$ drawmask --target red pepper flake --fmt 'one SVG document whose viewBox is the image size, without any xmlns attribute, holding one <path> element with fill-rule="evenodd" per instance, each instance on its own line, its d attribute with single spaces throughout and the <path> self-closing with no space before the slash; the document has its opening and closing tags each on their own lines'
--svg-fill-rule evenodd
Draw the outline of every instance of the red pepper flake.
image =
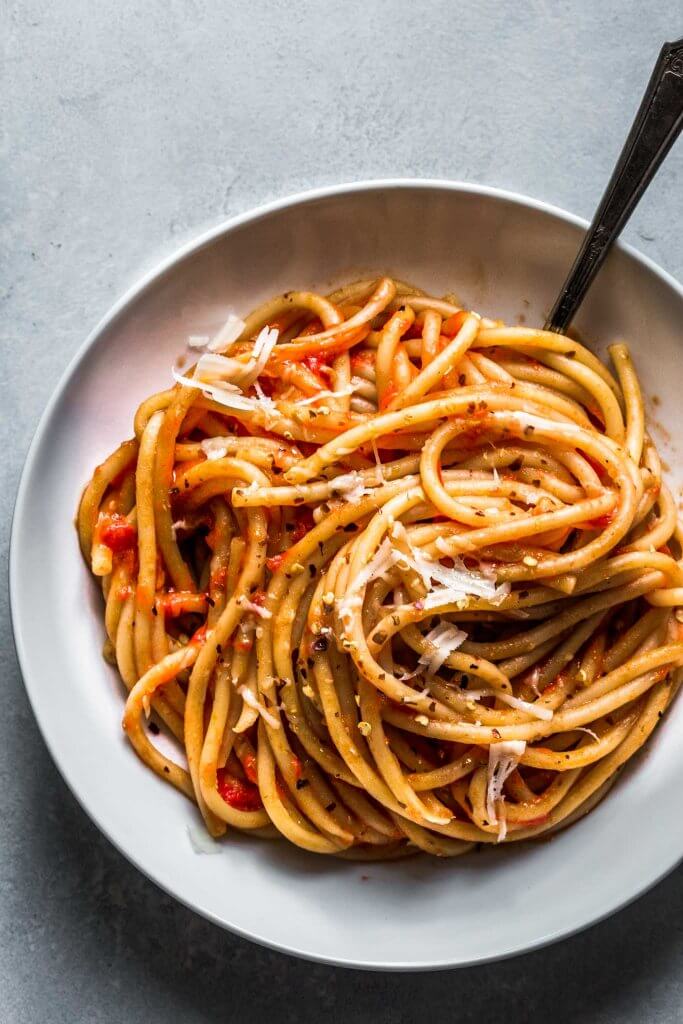
<svg viewBox="0 0 683 1024">
<path fill-rule="evenodd" d="M 306 507 L 298 509 L 296 526 L 292 536 L 292 544 L 298 543 L 315 525 L 311 508 Z"/>
<path fill-rule="evenodd" d="M 258 811 L 264 806 L 258 789 L 252 782 L 239 779 L 224 768 L 217 771 L 217 789 L 220 796 L 229 806 L 242 811 Z"/>
</svg>

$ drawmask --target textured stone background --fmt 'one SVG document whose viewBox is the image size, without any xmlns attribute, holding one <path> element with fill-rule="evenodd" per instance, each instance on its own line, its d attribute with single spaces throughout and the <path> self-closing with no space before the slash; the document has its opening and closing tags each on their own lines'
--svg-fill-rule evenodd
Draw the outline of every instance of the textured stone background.
<svg viewBox="0 0 683 1024">
<path fill-rule="evenodd" d="M 2 282 L 0 525 L 3 560 L 19 471 L 39 414 L 72 353 L 113 300 L 158 258 L 208 225 L 262 201 L 317 184 L 380 176 L 454 177 L 516 189 L 589 216 L 608 177 L 661 42 L 682 34 L 681 0 L 530 0 L 526 2 L 399 0 L 205 2 L 201 0 L 8 1 L 3 5 Z M 95 830 L 66 790 L 42 745 L 24 695 L 11 640 L 3 571 L 0 652 L 0 1019 L 4 1022 L 168 1024 L 219 1021 L 411 1021 L 425 1017 L 462 1022 L 673 1022 L 683 1019 L 683 873 L 679 870 L 629 909 L 588 932 L 547 950 L 494 966 L 422 976 L 374 976 L 301 963 L 233 938 L 173 902 L 138 874 Z M 683 148 L 678 145 L 634 217 L 627 237 L 680 279 L 683 275 L 682 221 Z"/>
</svg>

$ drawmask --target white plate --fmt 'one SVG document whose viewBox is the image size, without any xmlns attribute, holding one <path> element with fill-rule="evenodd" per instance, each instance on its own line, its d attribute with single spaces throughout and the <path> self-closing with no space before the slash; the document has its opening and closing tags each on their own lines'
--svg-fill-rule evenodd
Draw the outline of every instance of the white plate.
<svg viewBox="0 0 683 1024">
<path fill-rule="evenodd" d="M 207 334 L 222 322 L 228 305 L 243 313 L 268 296 L 295 287 L 331 288 L 335 283 L 379 271 L 410 279 L 437 293 L 454 290 L 473 308 L 514 322 L 521 314 L 529 324 L 540 324 L 575 253 L 584 223 L 554 208 L 491 189 L 442 182 L 392 181 L 349 185 L 290 198 L 224 224 L 180 251 L 126 295 L 91 335 L 68 370 L 43 417 L 28 456 L 17 499 L 12 536 L 10 582 L 16 643 L 30 701 L 51 754 L 81 805 L 113 843 L 151 879 L 193 909 L 241 935 L 291 953 L 343 965 L 382 969 L 426 969 L 469 964 L 511 955 L 563 937 L 615 911 L 670 871 L 683 855 L 683 816 L 679 813 L 683 742 L 683 702 L 679 701 L 646 750 L 595 812 L 551 841 L 444 861 L 421 858 L 397 863 L 358 865 L 307 854 L 287 845 L 233 836 L 216 857 L 193 853 L 186 830 L 197 818 L 192 805 L 140 764 L 120 729 L 124 693 L 115 672 L 100 658 L 103 634 L 101 599 L 79 555 L 73 518 L 80 492 L 94 465 L 131 431 L 133 413 L 141 399 L 169 384 L 171 364 L 188 333 Z M 634 250 L 621 246 L 610 257 L 581 312 L 576 326 L 601 347 L 617 336 L 631 343 L 646 391 L 660 400 L 656 415 L 676 437 L 681 435 L 680 356 L 683 292 L 678 284 Z M 667 456 L 675 472 L 682 464 L 674 451 Z"/>
</svg>

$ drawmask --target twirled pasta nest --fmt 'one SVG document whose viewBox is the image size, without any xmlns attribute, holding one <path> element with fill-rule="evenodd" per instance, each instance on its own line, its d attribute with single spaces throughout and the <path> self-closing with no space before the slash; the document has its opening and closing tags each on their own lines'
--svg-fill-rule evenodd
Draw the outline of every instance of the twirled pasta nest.
<svg viewBox="0 0 683 1024">
<path fill-rule="evenodd" d="M 129 691 L 122 725 L 140 758 L 159 775 L 195 801 L 213 838 L 232 828 L 285 838 L 311 852 L 360 857 L 394 857 L 420 850 L 449 857 L 475 845 L 545 836 L 592 809 L 649 736 L 673 699 L 683 664 L 681 534 L 673 499 L 662 482 L 660 457 L 646 431 L 640 387 L 625 344 L 609 349 L 616 377 L 586 347 L 569 337 L 523 327 L 507 327 L 387 277 L 352 284 L 329 295 L 292 291 L 258 308 L 244 322 L 233 315 L 216 339 L 191 339 L 209 349 L 177 384 L 145 401 L 135 416 L 135 434 L 97 468 L 81 502 L 78 522 L 82 551 L 104 587 L 107 654 Z M 152 741 L 157 719 L 180 742 L 187 764 L 166 757 Z"/>
</svg>

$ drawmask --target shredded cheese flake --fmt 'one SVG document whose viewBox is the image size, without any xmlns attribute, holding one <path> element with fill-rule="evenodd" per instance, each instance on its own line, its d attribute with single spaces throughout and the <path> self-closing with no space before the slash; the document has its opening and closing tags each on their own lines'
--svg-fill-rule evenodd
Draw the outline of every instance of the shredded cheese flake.
<svg viewBox="0 0 683 1024">
<path fill-rule="evenodd" d="M 468 595 L 479 597 L 496 606 L 510 593 L 510 583 L 496 584 L 495 575 L 491 570 L 475 571 L 467 569 L 459 559 L 453 568 L 446 567 L 410 545 L 405 527 L 398 521 L 391 526 L 392 538 L 408 548 L 410 554 L 396 547 L 388 537 L 384 539 L 369 562 L 357 575 L 348 593 L 337 605 L 338 616 L 348 631 L 353 620 L 354 612 L 363 607 L 360 593 L 366 585 L 374 579 L 385 578 L 391 568 L 395 566 L 404 571 L 411 569 L 420 576 L 428 592 L 422 604 L 429 609 L 455 603 L 466 602 Z M 440 585 L 435 587 L 433 581 Z"/>
<path fill-rule="evenodd" d="M 246 325 L 241 319 L 231 312 L 225 323 L 210 342 L 209 340 L 207 346 L 210 352 L 225 352 L 237 341 L 245 329 Z"/>
<path fill-rule="evenodd" d="M 274 715 L 263 705 L 258 700 L 245 684 L 237 688 L 237 692 L 241 695 L 244 702 L 253 709 L 257 711 L 262 718 L 272 727 L 276 729 L 281 729 L 281 724 L 278 718 Z"/>
<path fill-rule="evenodd" d="M 249 600 L 244 596 L 238 603 L 247 611 L 256 615 L 263 619 L 267 620 L 272 618 L 272 612 L 269 610 Z"/>
<path fill-rule="evenodd" d="M 419 664 L 426 667 L 428 675 L 435 675 L 446 661 L 451 653 L 460 647 L 467 637 L 466 633 L 447 623 L 440 623 L 424 637 L 428 650 L 417 659 Z"/>
<path fill-rule="evenodd" d="M 205 396 L 229 408 L 244 411 L 260 410 L 271 413 L 276 411 L 276 404 L 265 395 L 259 386 L 256 398 L 246 396 L 242 390 L 254 384 L 268 361 L 279 335 L 276 329 L 264 327 L 255 340 L 252 351 L 246 362 L 211 351 L 203 354 L 195 365 L 192 379 L 173 368 L 173 376 L 177 383 L 201 390 Z"/>
<path fill-rule="evenodd" d="M 468 690 L 463 692 L 467 697 L 473 700 L 478 700 L 484 697 L 494 697 L 502 702 L 515 709 L 527 713 L 540 720 L 548 721 L 552 720 L 554 713 L 551 708 L 540 706 L 534 703 L 525 701 L 510 694 L 490 688 L 483 688 L 476 690 Z"/>
<path fill-rule="evenodd" d="M 181 519 L 172 523 L 172 531 L 175 539 L 178 530 L 186 530 L 191 529 L 191 523 L 186 519 Z"/>
<path fill-rule="evenodd" d="M 256 395 L 255 400 L 263 412 L 266 420 L 267 427 L 269 419 L 273 414 L 277 414 L 277 408 L 274 400 L 265 394 L 257 378 L 253 384 Z"/>
<path fill-rule="evenodd" d="M 507 831 L 503 791 L 504 783 L 517 766 L 526 749 L 526 741 L 504 741 L 490 745 L 487 771 L 486 810 L 488 820 L 491 825 L 498 826 L 498 841 L 504 841 Z"/>
<path fill-rule="evenodd" d="M 500 604 L 510 592 L 510 583 L 497 584 L 494 572 L 489 569 L 469 570 L 460 559 L 456 558 L 452 568 L 447 567 L 411 545 L 405 527 L 400 523 L 395 523 L 393 532 L 396 539 L 400 539 L 410 550 L 410 557 L 403 552 L 398 553 L 420 576 L 428 592 L 425 601 L 425 608 L 433 608 L 448 604 L 457 603 L 470 596 L 478 597 L 494 605 Z M 438 583 L 439 587 L 434 587 L 432 583 Z"/>
<path fill-rule="evenodd" d="M 222 437 L 212 437 L 201 440 L 200 447 L 202 451 L 210 461 L 218 460 L 228 455 L 227 439 Z"/>
<path fill-rule="evenodd" d="M 560 430 L 573 437 L 580 437 L 583 432 L 578 425 L 564 420 L 554 420 L 541 417 L 521 411 L 505 411 L 507 412 L 494 411 L 491 415 L 496 419 L 511 419 L 519 424 L 524 429 L 531 428 L 531 430 L 539 429 L 545 431 L 549 430 L 554 431 Z"/>
<path fill-rule="evenodd" d="M 240 411 L 253 411 L 259 407 L 256 399 L 245 396 L 239 388 L 226 382 L 218 384 L 212 384 L 193 377 L 186 376 L 173 369 L 172 373 L 176 382 L 184 386 L 200 390 L 207 397 L 228 408 Z"/>
<path fill-rule="evenodd" d="M 356 502 L 360 500 L 369 493 L 371 489 L 366 484 L 364 479 L 358 471 L 353 471 L 334 478 L 331 484 L 331 490 L 333 495 L 338 495 L 348 502 Z"/>
</svg>

